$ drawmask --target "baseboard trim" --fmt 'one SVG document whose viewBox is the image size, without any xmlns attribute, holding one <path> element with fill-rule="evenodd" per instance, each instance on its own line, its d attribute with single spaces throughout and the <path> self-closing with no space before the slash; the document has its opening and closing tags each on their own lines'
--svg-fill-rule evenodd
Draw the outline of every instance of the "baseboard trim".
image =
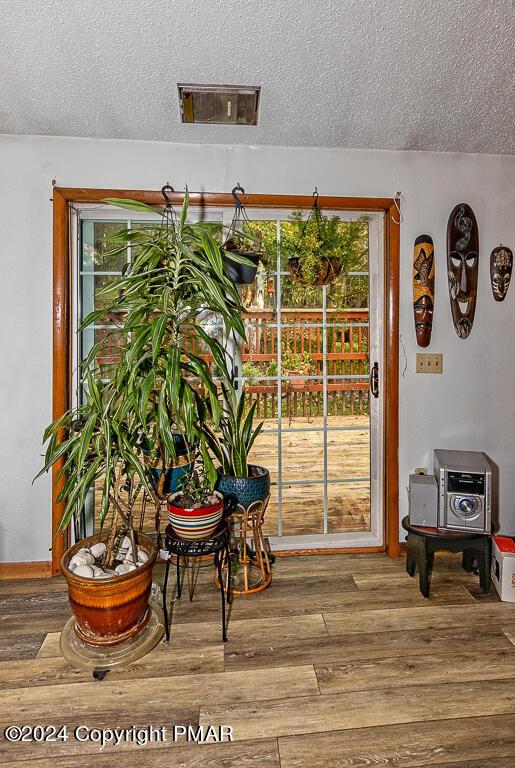
<svg viewBox="0 0 515 768">
<path fill-rule="evenodd" d="M 8 562 L 0 563 L 0 579 L 4 580 L 9 579 L 25 579 L 46 578 L 51 576 L 51 561 L 33 561 L 29 562 Z"/>
</svg>

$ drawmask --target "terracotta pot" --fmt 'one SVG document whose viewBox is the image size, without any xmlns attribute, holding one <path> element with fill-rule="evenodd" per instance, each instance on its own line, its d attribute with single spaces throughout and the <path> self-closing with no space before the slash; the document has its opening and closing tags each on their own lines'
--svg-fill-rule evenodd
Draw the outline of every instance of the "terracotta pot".
<svg viewBox="0 0 515 768">
<path fill-rule="evenodd" d="M 142 533 L 136 533 L 137 544 L 148 554 L 148 560 L 134 571 L 118 576 L 100 579 L 87 578 L 75 575 L 68 567 L 71 558 L 83 547 L 87 548 L 96 543 L 107 541 L 110 532 L 102 532 L 84 539 L 74 545 L 66 551 L 61 560 L 62 572 L 67 581 L 70 606 L 76 619 L 75 632 L 83 642 L 93 645 L 114 645 L 122 642 L 137 634 L 146 626 L 150 613 L 148 606 L 152 582 L 152 572 L 158 551 L 156 544 L 150 537 Z"/>
<path fill-rule="evenodd" d="M 287 378 L 286 388 L 290 390 L 295 391 L 303 390 L 305 386 L 306 380 L 303 378 L 295 378 L 291 380 Z M 286 377 L 294 376 L 295 377 L 299 377 L 304 375 L 304 372 L 300 371 L 293 371 L 286 371 L 285 373 Z"/>
</svg>

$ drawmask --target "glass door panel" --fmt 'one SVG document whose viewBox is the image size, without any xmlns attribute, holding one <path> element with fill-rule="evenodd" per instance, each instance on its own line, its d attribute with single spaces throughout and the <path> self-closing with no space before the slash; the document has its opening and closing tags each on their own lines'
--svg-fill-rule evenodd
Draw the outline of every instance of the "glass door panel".
<svg viewBox="0 0 515 768">
<path fill-rule="evenodd" d="M 256 416 L 264 422 L 264 428 L 253 449 L 251 460 L 271 468 L 272 493 L 265 519 L 265 530 L 277 548 L 347 545 L 382 544 L 382 513 L 379 507 L 381 477 L 380 460 L 376 455 L 380 444 L 381 419 L 376 415 L 371 430 L 371 413 L 378 408 L 369 398 L 370 353 L 378 355 L 382 292 L 381 280 L 382 220 L 373 216 L 347 222 L 343 214 L 339 225 L 343 232 L 359 230 L 359 236 L 341 274 L 331 285 L 309 287 L 292 278 L 288 266 L 286 249 L 281 250 L 281 243 L 300 225 L 287 219 L 288 213 L 267 213 L 262 220 L 252 220 L 250 227 L 263 235 L 265 255 L 254 286 L 243 289 L 247 338 L 242 350 L 242 379 L 248 398 L 257 403 Z M 377 327 L 371 328 L 369 305 L 372 299 Z M 371 484 L 371 464 L 378 469 Z M 371 333 L 376 335 L 372 351 Z M 373 270 L 369 269 L 371 258 L 375 262 Z"/>
</svg>

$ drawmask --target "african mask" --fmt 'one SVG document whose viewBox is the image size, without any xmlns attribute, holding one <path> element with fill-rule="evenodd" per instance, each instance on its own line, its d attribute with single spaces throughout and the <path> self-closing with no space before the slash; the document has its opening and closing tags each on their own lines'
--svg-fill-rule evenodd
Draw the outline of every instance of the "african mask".
<svg viewBox="0 0 515 768">
<path fill-rule="evenodd" d="M 490 271 L 491 283 L 494 299 L 497 301 L 503 301 L 507 293 L 509 286 L 511 277 L 513 262 L 513 254 L 510 249 L 502 245 L 493 249 L 490 258 Z"/>
<path fill-rule="evenodd" d="M 435 272 L 433 239 L 428 235 L 421 235 L 415 239 L 413 262 L 413 294 L 415 329 L 418 346 L 425 347 L 429 345 L 431 337 L 434 302 L 434 278 Z"/>
<path fill-rule="evenodd" d="M 472 330 L 476 305 L 479 258 L 479 233 L 475 216 L 470 206 L 464 203 L 459 203 L 453 210 L 450 216 L 447 229 L 447 255 L 448 277 L 451 311 L 456 332 L 460 338 L 467 338 Z"/>
</svg>

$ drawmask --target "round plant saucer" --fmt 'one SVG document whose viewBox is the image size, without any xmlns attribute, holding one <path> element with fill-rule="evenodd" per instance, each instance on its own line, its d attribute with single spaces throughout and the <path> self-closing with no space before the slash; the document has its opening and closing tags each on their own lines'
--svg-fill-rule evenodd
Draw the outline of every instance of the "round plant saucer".
<svg viewBox="0 0 515 768">
<path fill-rule="evenodd" d="M 80 639 L 75 630 L 75 617 L 71 616 L 61 633 L 60 644 L 60 649 L 63 656 L 69 663 L 80 669 L 91 672 L 95 679 L 103 679 L 109 670 L 121 666 L 127 665 L 141 658 L 149 652 L 157 645 L 164 635 L 164 622 L 161 608 L 155 603 L 149 602 L 150 617 L 144 629 L 136 635 L 114 646 L 104 646 L 87 644 Z"/>
</svg>

